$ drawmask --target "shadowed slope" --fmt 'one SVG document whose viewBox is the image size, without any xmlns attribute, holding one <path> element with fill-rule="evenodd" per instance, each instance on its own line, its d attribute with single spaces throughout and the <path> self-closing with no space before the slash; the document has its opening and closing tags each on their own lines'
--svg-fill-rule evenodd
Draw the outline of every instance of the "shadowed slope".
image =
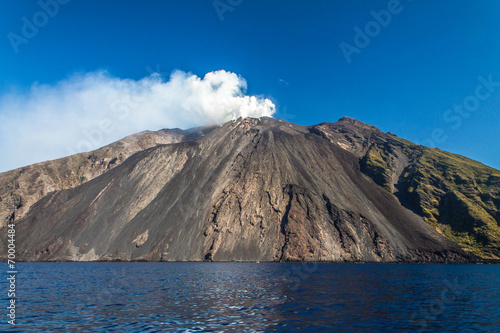
<svg viewBox="0 0 500 333">
<path fill-rule="evenodd" d="M 397 197 L 402 204 L 424 218 L 425 221 L 464 249 L 484 258 L 500 258 L 500 171 L 459 155 L 414 144 L 389 133 L 384 133 L 375 127 L 350 118 L 345 117 L 333 124 L 327 123 L 311 126 L 310 131 L 319 135 L 353 153 L 359 158 L 361 170 L 378 184 Z"/>
</svg>

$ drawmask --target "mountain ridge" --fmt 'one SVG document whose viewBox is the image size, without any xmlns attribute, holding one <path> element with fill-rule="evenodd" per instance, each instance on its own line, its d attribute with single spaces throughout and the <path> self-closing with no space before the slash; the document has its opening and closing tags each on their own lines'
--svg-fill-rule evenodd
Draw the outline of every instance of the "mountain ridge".
<svg viewBox="0 0 500 333">
<path fill-rule="evenodd" d="M 26 215 L 16 222 L 23 240 L 19 253 L 26 260 L 148 260 L 157 261 L 186 260 L 315 261 L 458 262 L 474 260 L 479 253 L 467 254 L 435 225 L 409 203 L 402 203 L 408 191 L 401 179 L 411 162 L 411 156 L 420 154 L 416 148 L 406 146 L 400 139 L 354 119 L 345 117 L 334 123 L 323 123 L 311 126 L 297 125 L 273 118 L 238 119 L 212 129 L 196 139 L 169 145 L 159 145 L 140 150 L 111 169 L 73 188 L 49 193 L 35 203 Z"/>
</svg>

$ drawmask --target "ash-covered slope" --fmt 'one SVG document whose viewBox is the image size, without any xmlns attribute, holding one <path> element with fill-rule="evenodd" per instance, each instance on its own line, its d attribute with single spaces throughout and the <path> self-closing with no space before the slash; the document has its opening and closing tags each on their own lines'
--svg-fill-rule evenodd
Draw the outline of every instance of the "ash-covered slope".
<svg viewBox="0 0 500 333">
<path fill-rule="evenodd" d="M 111 144 L 91 152 L 78 154 L 55 160 L 35 164 L 5 172 L 0 174 L 0 228 L 10 223 L 14 223 L 26 215 L 32 205 L 51 192 L 76 187 L 108 171 L 118 165 L 127 158 L 137 152 L 161 144 L 167 144 L 193 140 L 214 128 L 214 126 L 200 128 L 194 128 L 186 131 L 178 129 L 166 129 L 154 132 L 146 131 L 129 136 Z"/>
<path fill-rule="evenodd" d="M 24 260 L 211 260 L 218 261 L 241 260 L 277 261 L 306 260 L 333 261 L 464 261 L 472 258 L 416 215 L 401 205 L 396 197 L 361 173 L 359 157 L 309 128 L 269 118 L 241 119 L 226 124 L 193 141 L 158 146 L 138 152 L 111 170 L 94 179 L 74 188 L 50 193 L 34 205 L 26 216 L 16 223 L 18 256 Z"/>
</svg>

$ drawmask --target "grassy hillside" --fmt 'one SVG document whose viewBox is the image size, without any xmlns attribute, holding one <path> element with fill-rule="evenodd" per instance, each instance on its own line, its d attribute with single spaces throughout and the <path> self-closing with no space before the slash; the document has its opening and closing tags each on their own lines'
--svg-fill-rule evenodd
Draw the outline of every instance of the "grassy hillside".
<svg viewBox="0 0 500 333">
<path fill-rule="evenodd" d="M 500 258 L 500 171 L 484 165 L 478 162 L 459 155 L 453 154 L 436 149 L 416 145 L 408 141 L 393 136 L 386 142 L 372 145 L 360 160 L 362 171 L 383 187 L 389 191 L 399 190 L 398 194 L 409 207 L 424 218 L 426 222 L 432 225 L 439 231 L 465 249 L 483 258 Z M 397 171 L 396 164 L 397 157 L 394 151 L 401 151 L 408 159 L 408 163 L 399 177 L 396 185 L 393 181 Z"/>
<path fill-rule="evenodd" d="M 494 169 L 464 157 L 436 149 L 424 148 L 423 153 L 411 166 L 403 176 L 406 181 L 406 195 L 414 207 L 419 207 L 421 214 L 427 222 L 433 225 L 445 235 L 467 250 L 486 258 L 500 258 L 500 171 Z"/>
</svg>

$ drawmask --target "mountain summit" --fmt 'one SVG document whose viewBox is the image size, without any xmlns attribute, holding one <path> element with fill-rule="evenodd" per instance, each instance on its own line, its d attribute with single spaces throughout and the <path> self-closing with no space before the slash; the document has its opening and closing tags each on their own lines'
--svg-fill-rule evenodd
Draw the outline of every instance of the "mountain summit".
<svg viewBox="0 0 500 333">
<path fill-rule="evenodd" d="M 417 145 L 346 116 L 335 123 L 324 123 L 307 127 L 265 117 L 239 119 L 222 125 L 187 131 L 144 132 L 93 152 L 10 171 L 0 175 L 1 193 L 0 209 L 5 223 L 15 223 L 18 255 L 22 260 L 35 261 L 72 260 L 227 261 L 342 261 L 405 262 L 460 262 L 500 256 L 500 172 L 464 157 Z"/>
</svg>

